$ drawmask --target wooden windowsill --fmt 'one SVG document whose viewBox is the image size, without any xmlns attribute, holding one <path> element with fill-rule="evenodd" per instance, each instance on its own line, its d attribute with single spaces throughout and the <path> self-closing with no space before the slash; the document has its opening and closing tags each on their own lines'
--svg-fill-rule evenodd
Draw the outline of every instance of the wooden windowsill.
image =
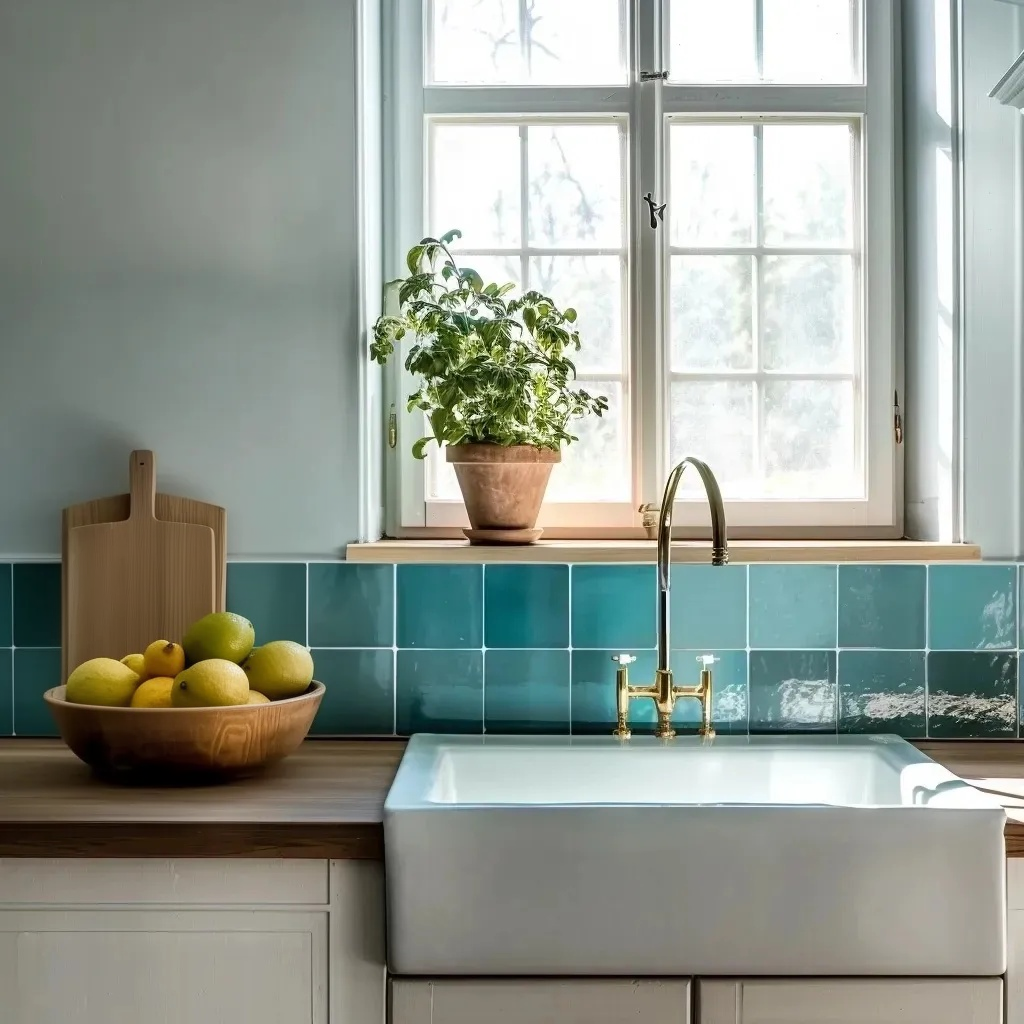
<svg viewBox="0 0 1024 1024">
<path fill-rule="evenodd" d="M 406 539 L 347 545 L 347 561 L 370 563 L 454 562 L 463 563 L 527 562 L 550 563 L 617 562 L 651 562 L 655 561 L 656 545 L 650 540 L 617 540 L 595 541 L 550 540 L 522 546 L 473 546 L 466 541 L 450 540 Z M 960 562 L 980 560 L 980 548 L 973 544 L 947 544 L 901 540 L 893 541 L 798 541 L 783 540 L 761 541 L 737 540 L 729 544 L 730 562 L 736 564 L 762 562 Z M 707 541 L 676 541 L 672 548 L 672 561 L 697 563 L 709 560 L 709 546 Z"/>
</svg>

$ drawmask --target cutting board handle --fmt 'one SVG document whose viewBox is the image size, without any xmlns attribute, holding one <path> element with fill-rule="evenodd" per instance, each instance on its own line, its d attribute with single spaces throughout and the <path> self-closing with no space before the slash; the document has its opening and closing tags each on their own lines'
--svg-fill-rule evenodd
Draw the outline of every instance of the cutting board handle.
<svg viewBox="0 0 1024 1024">
<path fill-rule="evenodd" d="M 147 519 L 155 519 L 156 474 L 154 452 L 147 450 L 134 450 L 130 457 L 130 511 L 129 516 L 130 520 Z"/>
</svg>

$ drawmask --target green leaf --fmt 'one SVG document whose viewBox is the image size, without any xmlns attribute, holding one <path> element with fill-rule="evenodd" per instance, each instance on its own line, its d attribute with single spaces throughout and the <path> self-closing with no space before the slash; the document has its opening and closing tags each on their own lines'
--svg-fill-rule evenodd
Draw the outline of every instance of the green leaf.
<svg viewBox="0 0 1024 1024">
<path fill-rule="evenodd" d="M 412 451 L 413 457 L 419 460 L 425 459 L 426 455 L 426 448 L 433 439 L 432 437 L 422 437 L 413 444 Z"/>
<path fill-rule="evenodd" d="M 439 240 L 446 245 L 450 245 L 455 239 L 462 237 L 462 232 L 458 229 L 451 229 L 443 234 Z"/>
<path fill-rule="evenodd" d="M 577 313 L 575 309 L 569 306 L 564 312 L 563 315 L 566 321 L 574 324 L 577 318 Z"/>
</svg>

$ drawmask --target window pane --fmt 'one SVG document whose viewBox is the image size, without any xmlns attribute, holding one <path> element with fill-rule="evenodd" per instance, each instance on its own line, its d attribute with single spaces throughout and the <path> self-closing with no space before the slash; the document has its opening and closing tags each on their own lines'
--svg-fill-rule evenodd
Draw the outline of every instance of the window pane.
<svg viewBox="0 0 1024 1024">
<path fill-rule="evenodd" d="M 671 194 L 670 204 L 672 243 L 679 246 L 749 244 L 753 241 L 755 214 L 755 139 L 753 127 L 749 125 L 674 124 L 670 131 Z"/>
<path fill-rule="evenodd" d="M 846 83 L 860 79 L 859 69 L 855 69 L 855 46 L 859 33 L 858 0 L 763 0 L 763 30 L 764 46 L 763 71 L 765 80 L 796 83 Z"/>
<path fill-rule="evenodd" d="M 757 79 L 755 0 L 670 0 L 670 23 L 671 78 L 675 81 L 705 82 L 748 81 Z"/>
<path fill-rule="evenodd" d="M 579 437 L 578 441 L 562 449 L 562 463 L 554 467 L 545 501 L 629 501 L 631 496 L 628 451 L 628 430 L 623 387 L 620 381 L 584 381 L 578 386 L 594 395 L 605 395 L 609 400 L 609 409 L 603 417 L 589 416 L 570 424 L 569 431 Z"/>
<path fill-rule="evenodd" d="M 726 498 L 748 495 L 754 470 L 753 435 L 754 411 L 754 385 L 750 383 L 677 381 L 671 385 L 671 455 L 673 463 L 690 454 L 705 459 L 712 467 Z M 701 486 L 696 474 L 686 473 L 681 488 L 684 492 L 696 492 Z"/>
<path fill-rule="evenodd" d="M 765 126 L 763 131 L 764 221 L 765 242 L 770 245 L 850 245 L 853 235 L 853 135 L 850 125 L 783 125 Z"/>
<path fill-rule="evenodd" d="M 672 369 L 676 371 L 706 369 L 750 369 L 752 361 L 752 292 L 753 260 L 746 256 L 674 256 L 671 261 L 671 303 Z"/>
<path fill-rule="evenodd" d="M 578 316 L 575 326 L 579 330 L 582 346 L 579 352 L 570 354 L 580 373 L 604 373 L 617 376 L 623 369 L 622 320 L 623 262 L 617 257 L 593 256 L 551 256 L 532 258 L 530 265 L 530 287 L 550 296 L 562 310 L 568 307 L 576 309 Z"/>
<path fill-rule="evenodd" d="M 530 244 L 538 247 L 619 248 L 623 240 L 621 136 L 618 125 L 549 125 L 528 127 L 529 205 Z"/>
<path fill-rule="evenodd" d="M 515 247 L 520 244 L 520 152 L 519 129 L 518 125 L 473 125 L 433 124 L 432 129 L 430 180 L 430 231 L 439 234 L 455 227 L 463 231 L 460 246 L 472 249 Z"/>
<path fill-rule="evenodd" d="M 626 73 L 622 57 L 626 26 L 620 22 L 620 0 L 531 0 L 525 7 L 521 24 L 519 0 L 433 0 L 431 19 L 433 60 L 427 79 L 437 84 L 487 85 L 504 84 L 556 84 L 597 85 L 625 82 Z M 585 40 L 581 40 L 581 25 L 585 27 Z"/>
<path fill-rule="evenodd" d="M 439 449 L 436 444 L 431 444 L 429 448 L 426 463 L 426 499 L 447 500 L 461 500 L 461 492 L 453 466 L 446 461 L 443 450 Z"/>
<path fill-rule="evenodd" d="M 775 497 L 796 498 L 831 498 L 863 496 L 864 485 L 862 475 L 855 472 L 853 384 L 849 382 L 821 381 L 773 381 L 764 385 L 764 456 L 765 494 Z"/>
<path fill-rule="evenodd" d="M 852 372 L 854 364 L 853 323 L 853 266 L 851 257 L 833 256 L 784 256 L 765 258 L 763 265 L 763 366 L 769 370 L 807 371 L 824 370 Z"/>
<path fill-rule="evenodd" d="M 522 274 L 521 261 L 518 255 L 491 254 L 485 255 L 477 254 L 465 255 L 454 251 L 455 261 L 460 268 L 472 268 L 479 273 L 485 284 L 494 283 L 500 285 L 512 282 L 516 287 L 518 293 L 522 287 Z"/>
</svg>

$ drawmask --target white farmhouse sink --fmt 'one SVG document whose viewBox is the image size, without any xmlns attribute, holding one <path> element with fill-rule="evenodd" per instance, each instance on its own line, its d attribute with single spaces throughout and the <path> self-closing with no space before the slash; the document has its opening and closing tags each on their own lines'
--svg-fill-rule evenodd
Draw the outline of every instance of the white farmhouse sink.
<svg viewBox="0 0 1024 1024">
<path fill-rule="evenodd" d="M 1005 880 L 1002 808 L 897 737 L 722 737 L 705 746 L 697 738 L 656 739 L 467 737 L 417 735 L 411 740 L 385 805 L 389 967 L 403 975 L 1000 975 L 1005 969 Z"/>
</svg>

